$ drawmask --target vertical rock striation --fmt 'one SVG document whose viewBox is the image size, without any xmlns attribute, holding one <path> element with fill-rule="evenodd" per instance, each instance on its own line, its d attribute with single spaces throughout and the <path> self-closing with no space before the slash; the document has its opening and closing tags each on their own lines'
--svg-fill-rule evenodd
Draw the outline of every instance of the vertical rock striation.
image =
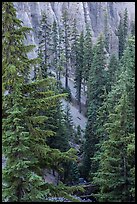
<svg viewBox="0 0 137 204">
<path fill-rule="evenodd" d="M 108 21 L 111 32 L 112 51 L 117 53 L 118 44 L 118 40 L 116 34 L 115 36 L 115 31 L 118 25 L 119 21 L 119 13 L 124 11 L 125 7 L 126 8 L 128 9 L 129 17 L 130 21 L 134 19 L 135 17 L 135 2 L 14 2 L 14 4 L 17 10 L 17 16 L 23 21 L 25 25 L 30 27 L 34 29 L 34 32 L 31 32 L 30 36 L 28 38 L 29 43 L 38 44 L 38 30 L 41 17 L 43 11 L 46 12 L 48 19 L 49 23 L 53 23 L 54 19 L 57 21 L 58 25 L 62 25 L 62 21 L 61 19 L 62 13 L 64 9 L 67 9 L 69 14 L 70 20 L 70 25 L 72 20 L 72 19 L 76 18 L 78 31 L 79 30 L 80 33 L 80 31 L 85 28 L 87 22 L 90 26 L 92 31 L 93 41 L 94 43 L 101 31 L 102 32 L 103 32 L 104 26 L 104 12 L 106 9 L 108 16 Z"/>
</svg>

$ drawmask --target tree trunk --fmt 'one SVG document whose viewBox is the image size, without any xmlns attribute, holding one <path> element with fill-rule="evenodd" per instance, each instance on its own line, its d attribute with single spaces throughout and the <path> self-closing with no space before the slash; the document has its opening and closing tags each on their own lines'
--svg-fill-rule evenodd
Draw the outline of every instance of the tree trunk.
<svg viewBox="0 0 137 204">
<path fill-rule="evenodd" d="M 65 88 L 68 88 L 68 72 L 67 63 L 66 61 L 66 65 L 65 76 Z"/>
</svg>

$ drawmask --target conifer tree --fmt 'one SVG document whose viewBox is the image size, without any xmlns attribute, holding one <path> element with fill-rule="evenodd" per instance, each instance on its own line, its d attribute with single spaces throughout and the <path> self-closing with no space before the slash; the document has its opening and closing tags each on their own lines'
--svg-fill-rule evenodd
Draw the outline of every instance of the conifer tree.
<svg viewBox="0 0 137 204">
<path fill-rule="evenodd" d="M 113 87 L 111 92 L 109 93 L 107 102 L 108 104 L 108 112 L 109 110 L 108 118 L 104 126 L 107 132 L 108 136 L 101 144 L 100 154 L 98 155 L 99 165 L 98 171 L 94 174 L 94 181 L 99 187 L 99 192 L 97 195 L 99 201 L 112 202 L 130 202 L 134 201 L 134 192 L 135 186 L 134 169 L 135 165 L 134 156 L 134 147 L 135 117 L 135 75 L 134 71 L 135 67 L 135 42 L 134 38 L 129 38 L 128 45 L 125 51 L 120 64 L 121 69 L 118 70 L 117 79 Z M 133 154 L 131 160 L 131 156 L 131 151 Z"/>
<path fill-rule="evenodd" d="M 51 69 L 55 71 L 56 73 L 57 85 L 58 89 L 60 84 L 61 74 L 63 73 L 64 69 L 65 61 L 64 44 L 63 31 L 60 25 L 57 25 L 57 23 L 58 22 L 54 21 L 52 27 L 52 33 L 51 31 L 52 40 L 50 44 L 51 46 L 50 51 L 51 49 L 51 55 L 54 55 L 52 56 L 51 65 Z"/>
<path fill-rule="evenodd" d="M 117 35 L 118 35 L 119 45 L 118 51 L 119 55 L 119 58 L 120 60 L 123 54 L 124 48 L 124 37 L 123 22 L 123 18 L 121 13 L 120 16 L 120 22 L 119 23 Z"/>
<path fill-rule="evenodd" d="M 84 46 L 84 38 L 83 31 L 82 31 L 79 37 L 77 47 L 77 63 L 75 71 L 75 83 L 76 93 L 76 97 L 78 102 L 79 108 L 79 112 L 81 112 L 81 88 L 82 82 L 83 66 L 83 62 L 84 48 L 83 50 Z"/>
<path fill-rule="evenodd" d="M 84 39 L 84 49 L 83 64 L 83 74 L 84 84 L 84 88 L 85 90 L 85 85 L 87 85 L 89 74 L 89 70 L 90 70 L 93 58 L 92 47 L 92 40 L 91 31 L 89 27 L 89 25 L 87 25 L 86 28 L 86 33 Z"/>
<path fill-rule="evenodd" d="M 104 29 L 105 43 L 105 47 L 107 51 L 108 53 L 109 51 L 109 35 L 108 22 L 108 16 L 107 11 L 105 11 L 104 16 Z"/>
<path fill-rule="evenodd" d="M 126 7 L 124 11 L 123 23 L 124 35 L 125 43 L 124 43 L 126 46 L 126 41 L 128 34 L 128 11 Z"/>
<path fill-rule="evenodd" d="M 102 95 L 104 94 L 104 90 L 106 82 L 106 72 L 104 68 L 105 68 L 106 61 L 104 51 L 104 40 L 102 35 L 101 35 L 98 40 L 93 50 L 93 62 L 90 71 L 90 75 L 88 83 L 88 119 L 86 128 L 85 133 L 84 158 L 83 160 L 84 176 L 89 179 L 89 175 L 90 169 L 93 174 L 96 170 L 97 166 L 94 166 L 94 164 L 91 160 L 97 149 L 96 148 L 96 144 L 99 142 L 98 139 L 96 131 L 97 131 L 96 124 L 97 116 L 97 112 L 100 106 L 102 105 L 103 101 Z"/>
<path fill-rule="evenodd" d="M 42 62 L 41 61 L 41 66 L 42 76 L 45 77 L 47 76 L 47 71 L 50 66 L 49 56 L 50 50 L 50 40 L 51 34 L 50 36 L 51 30 L 51 25 L 48 23 L 46 14 L 43 11 L 42 16 L 42 18 L 40 22 L 40 28 L 38 33 L 39 43 L 38 52 Z"/>
<path fill-rule="evenodd" d="M 25 113 L 26 109 L 23 105 L 21 90 L 21 85 L 25 83 L 26 74 L 30 73 L 29 72 L 29 66 L 34 61 L 27 58 L 27 52 L 32 50 L 32 46 L 25 46 L 23 43 L 24 38 L 30 29 L 26 27 L 22 27 L 20 20 L 16 18 L 16 10 L 15 10 L 12 2 L 4 2 L 2 6 L 2 24 L 3 40 L 2 38 L 3 48 L 2 52 L 3 56 L 3 76 L 2 80 L 3 84 L 3 149 L 4 155 L 6 159 L 6 165 L 3 171 L 3 201 L 14 201 L 19 202 L 24 200 L 28 200 L 32 198 L 35 200 L 41 200 L 43 197 L 42 191 L 39 190 L 43 184 L 41 177 L 36 174 L 32 169 L 36 162 L 33 152 L 29 148 L 29 132 L 26 127 L 25 118 Z M 5 91 L 8 91 L 8 95 L 4 95 Z M 32 161 L 29 159 L 32 158 Z M 33 193 L 36 192 L 36 194 Z"/>
<path fill-rule="evenodd" d="M 75 70 L 73 71 L 75 71 L 77 64 L 77 46 L 78 36 L 78 32 L 76 24 L 76 19 L 74 19 L 72 23 L 72 26 L 71 31 L 72 29 L 71 34 L 71 68 Z"/>
<path fill-rule="evenodd" d="M 34 74 L 34 81 L 36 79 L 39 74 L 43 77 L 42 78 L 48 77 L 47 76 L 47 71 L 43 58 L 44 60 L 44 52 L 40 46 L 39 46 L 37 51 L 37 55 L 39 60 L 39 65 L 40 69 L 36 66 L 35 65 Z M 41 75 L 39 72 L 41 69 Z"/>
<path fill-rule="evenodd" d="M 111 89 L 112 85 L 114 85 L 114 83 L 116 80 L 116 73 L 118 69 L 118 65 L 119 65 L 117 57 L 116 58 L 115 54 L 112 54 L 110 57 L 108 66 L 107 75 L 108 80 L 107 81 L 107 91 L 108 93 Z"/>
<path fill-rule="evenodd" d="M 62 39 L 64 43 L 64 47 L 62 48 L 64 48 L 65 64 L 65 86 L 66 90 L 68 87 L 68 83 L 69 67 L 70 51 L 70 28 L 68 18 L 68 13 L 66 9 L 63 12 L 62 16 L 63 26 L 64 26 L 63 29 L 63 39 Z"/>
<path fill-rule="evenodd" d="M 69 103 L 67 103 L 66 109 L 64 113 L 65 115 L 64 116 L 66 129 L 66 133 L 68 138 L 68 141 L 72 140 L 74 133 L 73 126 L 73 122 L 72 115 L 71 115 Z"/>
<path fill-rule="evenodd" d="M 81 143 L 82 137 L 82 131 L 80 125 L 78 125 L 76 131 L 75 136 L 75 140 L 73 141 L 77 144 Z"/>
<path fill-rule="evenodd" d="M 65 167 L 64 180 L 64 182 L 67 184 L 72 185 L 76 184 L 74 185 L 78 184 L 79 176 L 79 172 L 78 165 L 76 161 L 69 161 L 71 162 L 67 162 L 65 165 L 66 169 Z"/>
<path fill-rule="evenodd" d="M 116 33 L 117 37 L 118 35 L 119 45 L 119 58 L 120 60 L 123 54 L 124 49 L 125 49 L 127 37 L 128 35 L 128 14 L 127 7 L 124 11 L 124 12 L 123 16 L 121 12 L 120 15 L 120 20 L 117 32 Z"/>
<path fill-rule="evenodd" d="M 44 168 L 55 169 L 59 172 L 61 171 L 61 161 L 75 160 L 74 150 L 70 148 L 67 152 L 62 153 L 57 149 L 50 148 L 46 143 L 47 137 L 54 135 L 55 133 L 49 126 L 45 126 L 50 117 L 53 113 L 57 103 L 61 96 L 56 94 L 53 90 L 55 86 L 52 79 L 42 79 L 42 75 L 39 74 L 39 80 L 32 82 L 25 78 L 29 76 L 29 72 L 33 63 L 37 63 L 36 59 L 29 60 L 27 56 L 28 51 L 32 50 L 33 46 L 25 46 L 23 42 L 24 38 L 30 29 L 26 27 L 22 27 L 20 20 L 16 18 L 16 10 L 15 10 L 12 2 L 3 2 L 2 9 L 2 31 L 3 37 L 2 41 L 3 45 L 3 51 L 2 49 L 3 59 L 2 79 L 3 85 L 3 119 L 2 123 L 3 133 L 3 153 L 6 159 L 6 165 L 3 171 L 3 202 L 20 202 L 24 201 L 29 202 L 40 201 L 44 201 L 48 196 L 53 194 L 57 196 L 62 195 L 71 197 L 68 193 L 72 189 L 68 189 L 62 184 L 60 184 L 57 189 L 53 191 L 54 186 L 47 184 L 43 177 L 43 172 Z M 8 94 L 4 94 L 7 90 Z"/>
<path fill-rule="evenodd" d="M 59 35 L 58 44 L 58 79 L 60 80 L 61 76 L 61 72 L 62 73 L 64 69 L 64 65 L 65 59 L 63 47 L 63 31 L 59 25 L 58 31 Z"/>
<path fill-rule="evenodd" d="M 59 37 L 57 24 L 55 20 L 54 21 L 52 27 L 52 31 L 51 36 L 52 34 L 52 43 L 51 47 L 53 48 L 51 48 L 53 57 L 52 62 L 53 69 L 55 70 L 56 74 L 57 83 L 60 79 L 58 78 L 60 78 L 59 75 L 59 70 L 58 66 L 59 62 L 59 56 L 58 58 L 59 53 L 58 49 Z"/>
<path fill-rule="evenodd" d="M 70 118 L 70 114 L 69 109 L 66 109 L 66 112 L 63 112 L 63 107 L 62 109 L 61 104 L 59 101 L 55 109 L 54 113 L 53 118 L 50 122 L 50 126 L 51 125 L 53 126 L 52 130 L 56 132 L 55 136 L 51 137 L 48 139 L 48 143 L 50 147 L 58 149 L 62 152 L 68 151 L 70 147 L 69 142 L 70 136 L 72 131 L 72 127 L 70 122 L 71 122 Z"/>
<path fill-rule="evenodd" d="M 131 35 L 134 36 L 135 34 L 135 21 L 131 21 Z"/>
<path fill-rule="evenodd" d="M 100 147 L 103 141 L 106 139 L 108 134 L 107 133 L 106 128 L 105 130 L 104 126 L 107 120 L 109 111 L 108 110 L 108 103 L 107 98 L 108 100 L 108 94 L 111 90 L 116 81 L 117 75 L 116 73 L 118 73 L 119 67 L 118 59 L 116 58 L 115 54 L 113 54 L 110 56 L 110 60 L 106 72 L 106 86 L 104 88 L 104 94 L 100 97 L 104 100 L 103 101 L 102 105 L 98 108 L 97 112 L 96 129 L 97 137 L 100 143 L 96 144 L 96 148 L 98 149 L 93 158 L 93 161 L 96 162 L 97 155 L 99 155 L 100 151 Z"/>
</svg>

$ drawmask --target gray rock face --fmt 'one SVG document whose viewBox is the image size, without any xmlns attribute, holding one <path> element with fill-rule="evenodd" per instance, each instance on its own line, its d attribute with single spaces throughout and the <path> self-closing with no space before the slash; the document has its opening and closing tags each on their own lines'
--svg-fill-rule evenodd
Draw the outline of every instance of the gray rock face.
<svg viewBox="0 0 137 204">
<path fill-rule="evenodd" d="M 107 11 L 108 19 L 108 27 L 110 35 L 110 53 L 117 53 L 118 49 L 118 39 L 115 32 L 119 23 L 119 15 L 121 11 L 122 13 L 126 7 L 128 9 L 129 21 L 129 28 L 131 20 L 135 19 L 135 2 L 14 2 L 14 5 L 17 11 L 17 17 L 23 21 L 24 25 L 33 28 L 33 31 L 31 31 L 26 42 L 28 44 L 32 44 L 37 45 L 33 52 L 29 53 L 28 57 L 33 58 L 37 56 L 36 52 L 38 43 L 38 33 L 40 22 L 42 16 L 42 12 L 45 12 L 47 15 L 48 22 L 52 24 L 55 19 L 58 25 L 62 25 L 62 14 L 64 9 L 68 10 L 70 25 L 73 19 L 76 19 L 77 28 L 79 32 L 86 28 L 85 27 L 87 22 L 89 24 L 92 32 L 92 39 L 94 44 L 100 33 L 104 31 L 104 12 Z M 31 78 L 33 78 L 33 70 L 31 74 Z M 71 72 L 73 71 L 71 67 Z"/>
<path fill-rule="evenodd" d="M 14 2 L 15 7 L 17 10 L 17 16 L 23 21 L 25 25 L 33 28 L 35 32 L 30 34 L 29 39 L 28 39 L 30 43 L 37 44 L 38 42 L 37 34 L 41 17 L 42 11 L 46 12 L 48 19 L 49 23 L 53 23 L 54 19 L 56 20 L 59 25 L 60 25 L 62 21 L 61 20 L 62 13 L 65 8 L 67 8 L 69 14 L 70 20 L 70 25 L 72 20 L 72 19 L 76 18 L 78 31 L 79 29 L 79 33 L 80 31 L 85 28 L 87 22 L 90 26 L 92 31 L 93 41 L 94 42 L 98 36 L 100 32 L 102 32 L 104 28 L 104 11 L 106 10 L 108 15 L 108 19 L 109 27 L 112 31 L 112 39 L 113 45 L 117 44 L 117 38 L 114 33 L 115 30 L 119 22 L 119 13 L 124 11 L 125 7 L 126 8 L 128 9 L 129 17 L 130 21 L 134 19 L 135 17 L 135 2 Z M 114 46 L 113 49 L 114 51 L 118 48 Z"/>
</svg>

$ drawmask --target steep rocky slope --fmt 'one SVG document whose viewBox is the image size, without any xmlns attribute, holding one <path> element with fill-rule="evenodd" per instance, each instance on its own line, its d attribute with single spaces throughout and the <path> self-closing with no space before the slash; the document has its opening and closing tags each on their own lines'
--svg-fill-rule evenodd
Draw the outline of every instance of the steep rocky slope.
<svg viewBox="0 0 137 204">
<path fill-rule="evenodd" d="M 135 17 L 135 2 L 14 2 L 14 4 L 17 10 L 17 14 L 19 18 L 23 21 L 25 25 L 32 27 L 34 29 L 34 33 L 32 33 L 29 37 L 29 42 L 36 44 L 38 43 L 38 41 L 37 34 L 41 17 L 42 11 L 46 12 L 48 19 L 49 22 L 52 23 L 54 19 L 58 22 L 58 25 L 61 25 L 62 21 L 61 20 L 62 13 L 65 8 L 67 8 L 69 14 L 70 22 L 71 24 L 72 19 L 76 18 L 78 31 L 79 30 L 80 31 L 85 28 L 86 23 L 89 23 L 90 26 L 92 31 L 93 41 L 95 41 L 100 32 L 103 31 L 104 25 L 104 12 L 106 9 L 108 16 L 109 29 L 111 30 L 112 39 L 111 37 L 112 43 L 112 50 L 115 51 L 117 50 L 118 41 L 116 36 L 115 34 L 115 30 L 118 25 L 119 21 L 119 13 L 124 11 L 125 8 L 128 8 L 129 18 L 130 21 L 134 19 Z"/>
<path fill-rule="evenodd" d="M 59 26 L 63 24 L 61 19 L 64 8 L 68 9 L 70 25 L 73 19 L 76 18 L 78 32 L 85 28 L 87 22 L 91 27 L 93 43 L 95 43 L 98 36 L 104 29 L 104 12 L 107 11 L 108 19 L 108 25 L 111 36 L 111 48 L 110 52 L 117 52 L 118 46 L 118 40 L 115 34 L 115 29 L 116 31 L 119 21 L 120 17 L 119 15 L 121 11 L 122 13 L 126 7 L 128 9 L 129 21 L 129 28 L 131 20 L 134 20 L 135 16 L 135 2 L 14 2 L 15 7 L 17 10 L 17 14 L 18 18 L 22 20 L 25 25 L 31 27 L 34 31 L 29 35 L 26 43 L 35 44 L 36 46 L 34 52 L 30 53 L 30 57 L 36 57 L 36 51 L 38 42 L 38 38 L 37 36 L 41 18 L 43 11 L 46 12 L 49 23 L 53 23 L 55 19 Z M 86 124 L 86 119 L 83 115 L 78 113 L 78 109 L 70 104 L 71 113 L 74 121 L 75 121 L 75 125 L 80 125 L 83 130 Z M 75 91 L 73 85 L 70 84 L 71 81 L 69 81 L 69 84 L 73 97 L 75 97 Z M 85 96 L 82 96 L 82 102 L 85 103 Z M 32 69 L 31 77 L 33 77 L 33 71 Z M 72 73 L 71 74 L 70 78 L 73 78 Z M 70 71 L 72 72 L 72 67 Z"/>
</svg>

